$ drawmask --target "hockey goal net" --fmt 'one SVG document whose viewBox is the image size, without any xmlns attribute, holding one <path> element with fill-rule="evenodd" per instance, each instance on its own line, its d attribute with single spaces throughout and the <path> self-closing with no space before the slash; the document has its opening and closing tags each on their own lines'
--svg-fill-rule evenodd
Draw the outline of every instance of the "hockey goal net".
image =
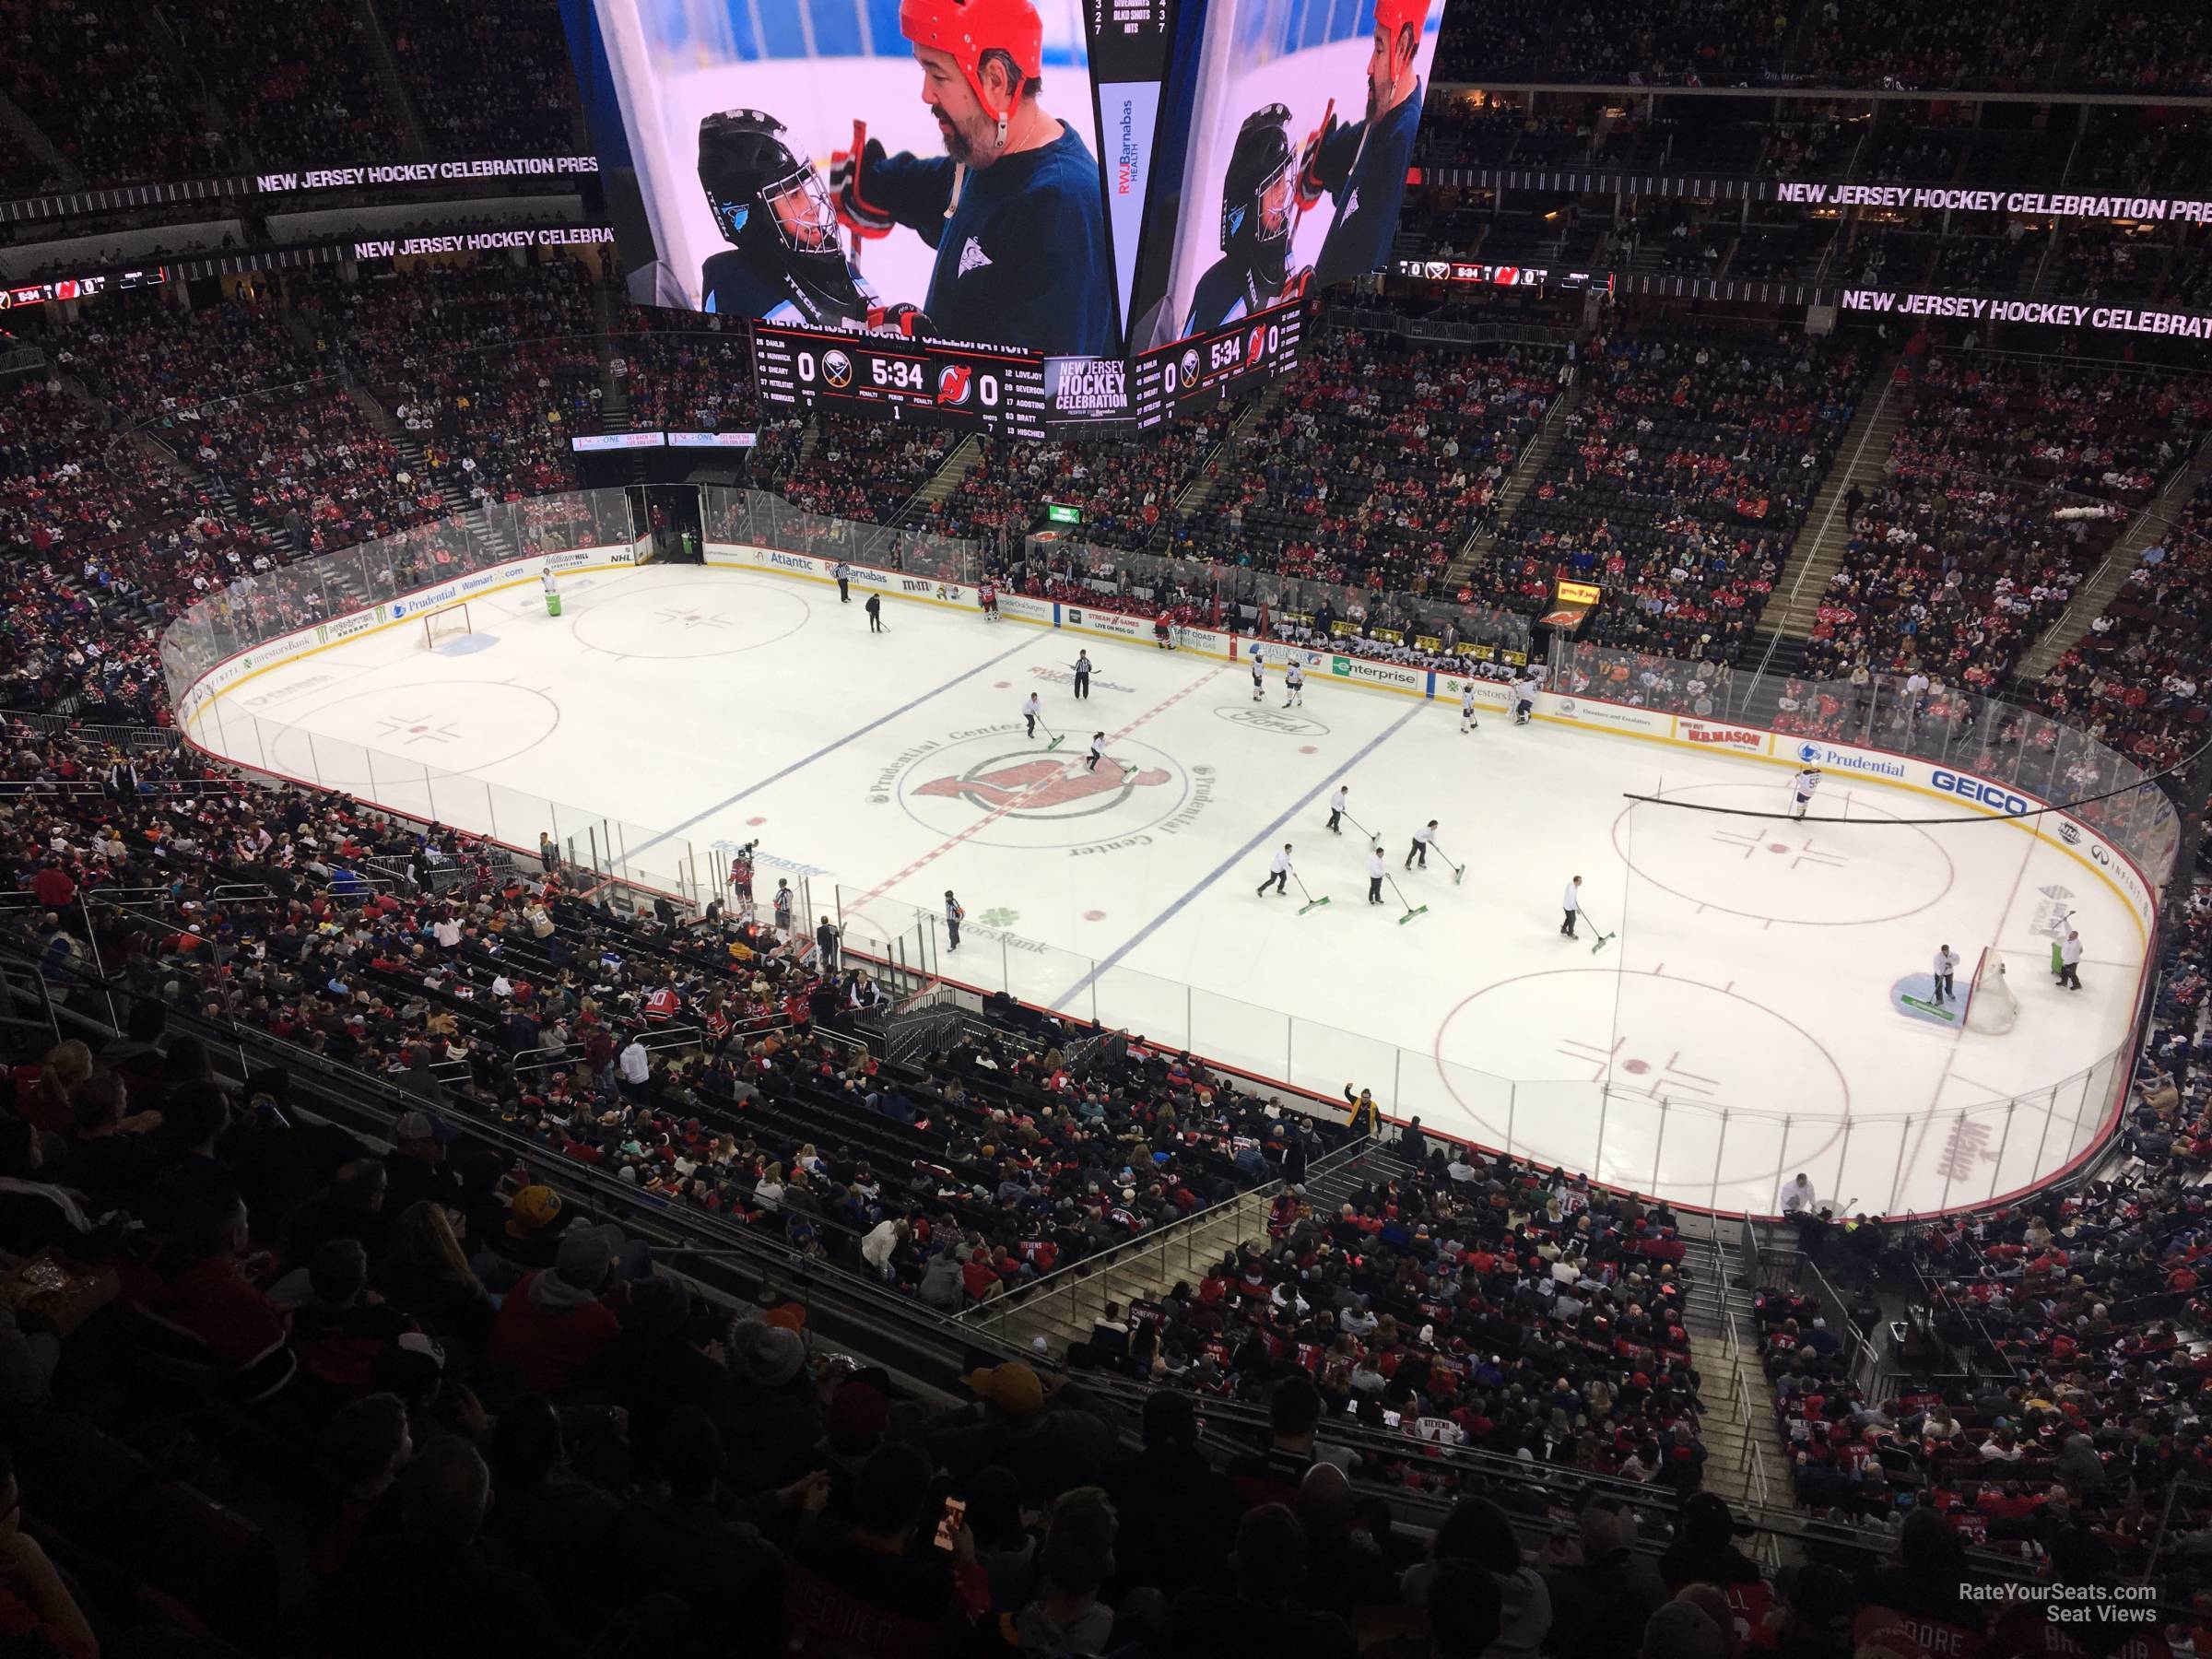
<svg viewBox="0 0 2212 1659">
<path fill-rule="evenodd" d="M 1967 994 L 1961 1019 L 1966 1030 L 1991 1034 L 2000 1034 L 2013 1030 L 2018 1017 L 2018 1004 L 2007 982 L 2005 965 L 1994 947 L 1983 947 Z"/>
<path fill-rule="evenodd" d="M 433 648 L 444 641 L 463 637 L 472 632 L 468 604 L 462 602 L 428 611 L 424 616 L 421 644 L 424 649 Z"/>
</svg>

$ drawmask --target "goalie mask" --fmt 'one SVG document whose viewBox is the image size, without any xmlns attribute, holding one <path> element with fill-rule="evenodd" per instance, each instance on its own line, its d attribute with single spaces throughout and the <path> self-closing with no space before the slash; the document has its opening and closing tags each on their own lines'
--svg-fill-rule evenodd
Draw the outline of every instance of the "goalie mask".
<svg viewBox="0 0 2212 1659">
<path fill-rule="evenodd" d="M 699 176 L 719 231 L 763 276 L 777 283 L 810 322 L 831 326 L 865 314 L 867 306 L 853 279 L 830 198 L 811 161 L 791 148 L 786 129 L 770 114 L 739 108 L 706 116 L 700 127 Z"/>
<path fill-rule="evenodd" d="M 1287 282 L 1291 237 L 1295 153 L 1288 136 L 1288 109 L 1273 103 L 1248 117 L 1239 133 L 1222 182 L 1221 251 L 1245 266 L 1263 288 L 1278 289 Z"/>
</svg>

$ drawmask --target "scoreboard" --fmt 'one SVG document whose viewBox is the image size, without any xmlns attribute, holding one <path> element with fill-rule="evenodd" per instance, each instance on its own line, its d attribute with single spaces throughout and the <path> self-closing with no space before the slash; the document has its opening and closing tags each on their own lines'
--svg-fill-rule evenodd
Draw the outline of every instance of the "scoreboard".
<svg viewBox="0 0 2212 1659">
<path fill-rule="evenodd" d="M 755 382 L 762 400 L 801 411 L 863 414 L 1033 440 L 1086 430 L 1101 435 L 1149 428 L 1176 416 L 1249 394 L 1297 368 L 1302 335 L 1304 302 L 1294 300 L 1146 353 L 1126 363 L 1118 359 L 1048 358 L 1025 350 L 881 334 L 818 329 L 757 321 L 751 324 Z"/>
<path fill-rule="evenodd" d="M 753 338 L 755 378 L 759 395 L 770 403 L 959 426 L 979 431 L 1037 438 L 1044 436 L 1044 360 L 1038 353 L 962 346 L 898 335 L 818 329 L 755 322 Z"/>
<path fill-rule="evenodd" d="M 1293 300 L 1140 355 L 1132 366 L 1132 401 L 1136 424 L 1145 427 L 1253 392 L 1297 368 L 1302 335 L 1303 302 Z"/>
</svg>

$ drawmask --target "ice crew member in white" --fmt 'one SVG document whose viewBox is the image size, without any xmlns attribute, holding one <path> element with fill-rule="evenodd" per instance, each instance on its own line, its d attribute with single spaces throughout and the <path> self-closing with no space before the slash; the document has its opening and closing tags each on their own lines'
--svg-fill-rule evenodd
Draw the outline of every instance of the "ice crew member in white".
<svg viewBox="0 0 2212 1659">
<path fill-rule="evenodd" d="M 2070 930 L 2061 947 L 2061 973 L 2059 983 L 2066 988 L 2077 991 L 2082 988 L 2077 971 L 2083 951 L 2077 932 Z"/>
<path fill-rule="evenodd" d="M 1564 890 L 1562 901 L 1564 918 L 1559 932 L 1570 938 L 1578 937 L 1576 930 L 1579 912 L 1579 889 L 1583 878 L 1576 874 Z"/>
<path fill-rule="evenodd" d="M 1327 828 L 1330 832 L 1341 835 L 1341 820 L 1348 807 L 1348 785 L 1340 785 L 1332 800 Z"/>
<path fill-rule="evenodd" d="M 1948 999 L 1955 1000 L 1954 974 L 1960 959 L 1949 950 L 1947 943 L 1940 946 L 1933 959 L 1933 972 L 1935 983 L 1934 999 L 1938 1005 Z"/>
<path fill-rule="evenodd" d="M 1469 681 L 1463 688 L 1461 709 L 1462 718 L 1461 734 L 1465 735 L 1470 731 L 1478 728 L 1476 717 L 1477 702 L 1473 681 Z"/>
<path fill-rule="evenodd" d="M 1105 754 L 1105 733 L 1100 731 L 1094 733 L 1086 761 L 1086 770 L 1095 771 L 1097 766 Z"/>
<path fill-rule="evenodd" d="M 1387 869 L 1385 853 L 1382 847 L 1377 845 L 1372 851 L 1369 865 L 1370 888 L 1368 900 L 1370 904 L 1382 904 L 1382 890 Z"/>
<path fill-rule="evenodd" d="M 1026 724 L 1026 735 L 1030 738 L 1034 737 L 1041 711 L 1041 699 L 1038 693 L 1032 690 L 1021 702 L 1020 711 Z"/>
<path fill-rule="evenodd" d="M 1257 895 L 1264 897 L 1271 886 L 1281 896 L 1287 896 L 1287 882 L 1292 871 L 1292 843 L 1285 843 L 1281 851 L 1272 857 L 1268 876 L 1256 890 Z"/>
<path fill-rule="evenodd" d="M 1801 820 L 1806 818 L 1809 803 L 1821 780 L 1821 774 L 1818 767 L 1806 766 L 1794 775 L 1792 782 L 1794 802 L 1794 818 Z"/>
<path fill-rule="evenodd" d="M 1294 660 L 1288 665 L 1286 671 L 1287 694 L 1284 707 L 1302 706 L 1302 690 L 1304 676 L 1301 666 Z"/>
<path fill-rule="evenodd" d="M 1415 830 L 1405 862 L 1405 867 L 1411 869 L 1418 855 L 1421 868 L 1426 869 L 1428 851 L 1435 844 L 1438 820 L 1431 819 L 1423 827 Z"/>
<path fill-rule="evenodd" d="M 1262 701 L 1265 696 L 1264 680 L 1264 660 L 1261 651 L 1255 646 L 1252 651 L 1251 664 L 1253 688 L 1253 701 L 1257 702 Z"/>
</svg>

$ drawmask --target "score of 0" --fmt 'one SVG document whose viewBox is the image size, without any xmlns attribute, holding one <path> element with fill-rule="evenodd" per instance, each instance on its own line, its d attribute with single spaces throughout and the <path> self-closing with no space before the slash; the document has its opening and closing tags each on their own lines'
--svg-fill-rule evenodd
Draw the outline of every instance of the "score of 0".
<svg viewBox="0 0 2212 1659">
<path fill-rule="evenodd" d="M 1169 397 L 1217 375 L 1252 371 L 1277 357 L 1279 346 L 1279 326 L 1271 321 L 1265 328 L 1231 326 L 1204 342 L 1203 359 L 1194 338 L 1178 355 L 1165 359 L 1162 365 L 1162 391 Z"/>
<path fill-rule="evenodd" d="M 1001 401 L 999 374 L 990 370 L 976 371 L 962 363 L 940 363 L 933 369 L 925 359 L 859 350 L 853 354 L 832 347 L 820 352 L 800 347 L 793 356 L 798 382 L 811 388 L 818 384 L 832 394 L 851 394 L 863 371 L 853 359 L 857 356 L 865 365 L 865 383 L 877 389 L 933 399 L 936 406 L 949 409 L 974 407 L 995 409 Z"/>
</svg>

